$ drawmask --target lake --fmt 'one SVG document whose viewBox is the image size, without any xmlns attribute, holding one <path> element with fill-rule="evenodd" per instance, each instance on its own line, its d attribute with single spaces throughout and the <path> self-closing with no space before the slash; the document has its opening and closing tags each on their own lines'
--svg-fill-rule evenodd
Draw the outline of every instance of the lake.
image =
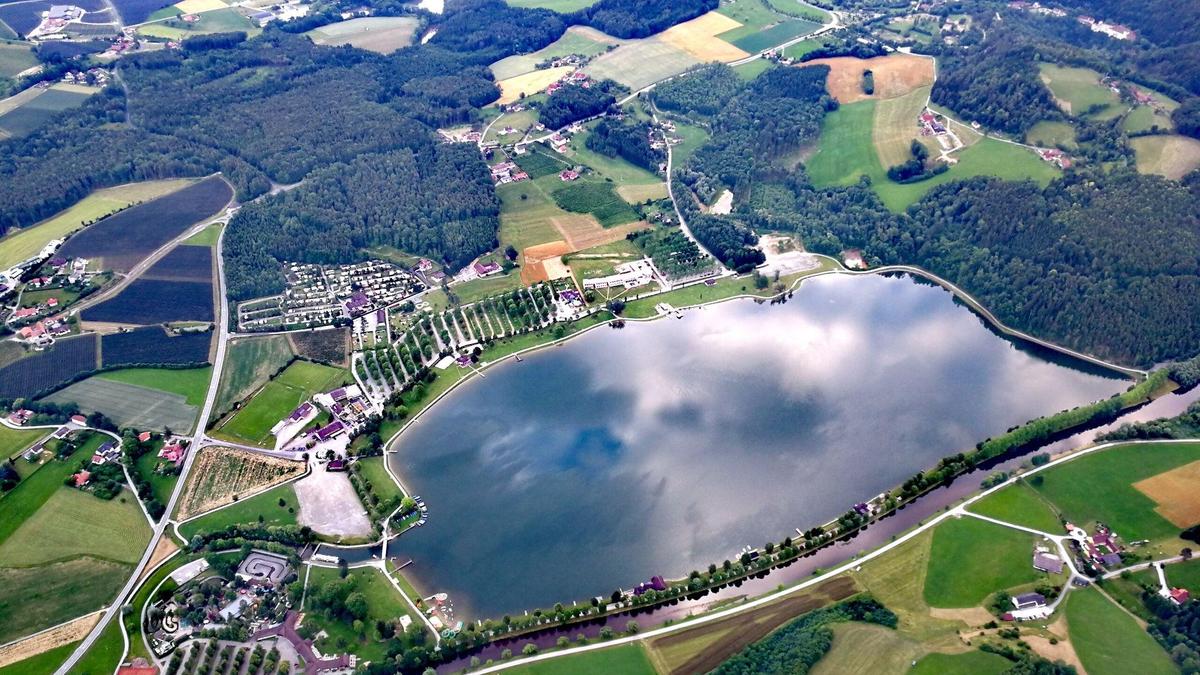
<svg viewBox="0 0 1200 675">
<path fill-rule="evenodd" d="M 741 549 L 821 524 L 958 451 L 1029 419 L 1112 395 L 1130 384 L 1079 363 L 1079 369 L 1048 361 L 998 335 L 944 289 L 908 277 L 822 276 L 806 281 L 786 304 L 770 305 L 742 299 L 685 312 L 683 318 L 598 328 L 567 342 L 491 368 L 436 404 L 399 438 L 388 461 L 408 487 L 424 497 L 430 508 L 429 523 L 402 536 L 389 548 L 389 556 L 415 561 L 404 571 L 424 594 L 448 591 L 460 618 L 495 617 L 629 588 L 657 573 L 672 578 L 737 556 Z"/>
</svg>

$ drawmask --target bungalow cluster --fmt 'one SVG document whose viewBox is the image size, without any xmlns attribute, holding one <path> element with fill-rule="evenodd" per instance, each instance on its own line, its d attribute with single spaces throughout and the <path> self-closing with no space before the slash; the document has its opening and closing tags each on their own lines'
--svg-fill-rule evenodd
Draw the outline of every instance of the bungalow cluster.
<svg viewBox="0 0 1200 675">
<path fill-rule="evenodd" d="M 86 289 L 92 275 L 87 273 L 87 260 L 79 259 L 72 261 L 56 256 L 46 264 L 27 270 L 18 265 L 6 272 L 3 287 L 7 293 L 10 283 L 21 284 L 20 279 L 32 274 L 38 275 L 26 280 L 15 304 L 7 308 L 6 325 L 17 334 L 14 339 L 39 349 L 49 346 L 58 337 L 71 333 L 72 329 L 63 311 L 68 303 L 68 298 L 75 298 Z M 24 294 L 37 291 L 37 300 L 31 300 Z M 62 301 L 59 295 L 46 293 L 62 290 Z"/>
<path fill-rule="evenodd" d="M 403 300 L 423 290 L 425 286 L 419 276 L 391 262 L 372 260 L 353 264 L 324 266 L 315 264 L 289 263 L 285 269 L 286 289 L 282 295 L 248 301 L 238 305 L 238 326 L 241 331 L 273 330 L 285 327 L 326 325 L 352 319 Z"/>
</svg>

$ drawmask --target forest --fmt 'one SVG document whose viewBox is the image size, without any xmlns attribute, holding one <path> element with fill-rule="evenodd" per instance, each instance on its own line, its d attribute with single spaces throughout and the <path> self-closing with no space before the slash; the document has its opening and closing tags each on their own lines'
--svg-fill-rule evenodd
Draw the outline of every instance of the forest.
<svg viewBox="0 0 1200 675">
<path fill-rule="evenodd" d="M 1060 114 L 1049 91 L 1040 80 L 1034 60 L 1034 49 L 1029 46 L 1014 46 L 996 37 L 985 43 L 982 49 L 978 47 L 944 51 L 939 60 L 939 74 L 932 91 L 932 101 L 958 112 L 969 120 L 979 122 L 987 127 L 1021 136 L 1040 120 L 1060 118 Z"/>
<path fill-rule="evenodd" d="M 539 107 L 539 120 L 548 129 L 560 129 L 574 122 L 595 116 L 605 111 L 616 102 L 615 94 L 622 89 L 613 80 L 606 80 L 599 83 L 594 83 L 587 87 L 576 84 L 563 85 Z"/>
<path fill-rule="evenodd" d="M 678 23 L 692 19 L 718 7 L 718 0 L 600 0 L 594 4 L 571 15 L 572 21 L 588 25 L 612 36 L 625 39 L 646 37 Z"/>
<path fill-rule="evenodd" d="M 621 122 L 605 119 L 596 125 L 589 134 L 586 141 L 587 148 L 609 157 L 620 157 L 633 164 L 653 172 L 657 172 L 660 164 L 666 160 L 665 150 L 653 148 L 649 139 L 651 128 L 649 122 Z"/>
<path fill-rule="evenodd" d="M 663 83 L 651 91 L 655 105 L 662 109 L 684 115 L 695 114 L 702 116 L 712 116 L 719 112 L 732 97 L 737 95 L 746 85 L 731 66 L 717 63 L 697 67 L 681 76 Z"/>
</svg>

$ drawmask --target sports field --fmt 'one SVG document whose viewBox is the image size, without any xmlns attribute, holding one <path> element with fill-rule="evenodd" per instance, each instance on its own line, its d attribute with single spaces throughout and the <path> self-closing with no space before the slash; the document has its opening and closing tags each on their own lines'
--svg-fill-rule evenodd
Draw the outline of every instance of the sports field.
<svg viewBox="0 0 1200 675">
<path fill-rule="evenodd" d="M 162 373 L 156 381 L 142 373 L 111 378 L 95 376 L 69 386 L 46 397 L 47 401 L 59 403 L 76 402 L 83 411 L 97 411 L 103 413 L 119 426 L 145 430 L 161 430 L 168 428 L 186 434 L 195 425 L 200 405 L 191 404 L 187 394 L 166 391 L 171 385 L 179 384 L 182 389 L 199 378 L 188 371 L 170 371 L 159 369 L 143 370 Z M 211 367 L 193 370 L 201 376 L 211 373 Z M 181 373 L 179 383 L 174 380 L 174 372 Z M 145 387 L 145 382 L 157 384 L 156 388 Z M 200 391 L 198 398 L 202 401 L 204 392 Z"/>
<path fill-rule="evenodd" d="M 344 370 L 310 362 L 296 360 L 259 391 L 227 422 L 220 428 L 221 432 L 253 444 L 270 444 L 270 429 L 281 419 L 286 416 L 304 400 L 319 392 L 331 390 L 341 384 L 347 375 Z"/>
<path fill-rule="evenodd" d="M 1058 535 L 1062 530 L 1062 524 L 1050 505 L 1046 502 L 1044 498 L 1025 483 L 1021 482 L 1002 489 L 971 505 L 968 510 L 979 514 Z"/>
<path fill-rule="evenodd" d="M 1156 174 L 1177 180 L 1200 166 L 1200 140 L 1178 135 L 1157 135 L 1134 138 L 1129 141 L 1135 152 L 1138 172 L 1148 174 Z"/>
<path fill-rule="evenodd" d="M 293 358 L 292 350 L 286 336 L 268 336 L 239 339 L 233 341 L 228 345 L 225 365 L 215 407 L 215 411 L 218 415 L 231 408 L 234 403 L 243 399 L 267 382 L 271 375 L 283 369 Z"/>
<path fill-rule="evenodd" d="M 307 33 L 314 43 L 321 45 L 336 46 L 349 44 L 354 47 L 383 54 L 387 54 L 412 44 L 420 24 L 419 19 L 409 16 L 397 17 L 361 17 L 323 26 Z"/>
<path fill-rule="evenodd" d="M 587 57 L 603 53 L 609 44 L 616 44 L 621 41 L 593 30 L 584 30 L 580 27 L 572 26 L 560 38 L 546 47 L 530 54 L 514 55 L 495 62 L 490 67 L 495 78 L 499 81 L 534 71 L 540 63 L 553 58 L 575 54 Z"/>
<path fill-rule="evenodd" d="M 1119 112 L 1119 96 L 1100 82 L 1101 76 L 1095 71 L 1087 68 L 1067 67 L 1050 64 L 1040 64 L 1039 68 L 1042 81 L 1050 91 L 1061 109 L 1071 115 L 1080 116 L 1085 115 L 1103 117 L 1110 107 Z M 1098 109 L 1100 111 L 1088 114 L 1088 110 Z"/>
<path fill-rule="evenodd" d="M 26 259 L 39 251 L 52 239 L 60 238 L 87 223 L 93 222 L 116 211 L 138 202 L 145 201 L 170 193 L 194 181 L 180 179 L 134 183 L 95 191 L 70 208 L 39 224 L 12 232 L 0 240 L 0 268 L 7 268 Z"/>
<path fill-rule="evenodd" d="M 1156 512 L 1157 503 L 1135 487 L 1134 483 L 1200 459 L 1200 443 L 1146 444 L 1121 446 L 1084 456 L 1040 473 L 1043 479 L 1035 488 L 1061 510 L 1065 518 L 1081 525 L 1103 521 L 1126 541 L 1145 539 L 1155 540 L 1174 537 L 1179 529 Z"/>
<path fill-rule="evenodd" d="M 656 671 L 647 657 L 640 643 L 619 646 L 512 668 L 506 672 L 516 675 L 608 675 L 614 673 L 625 675 L 655 675 Z"/>
<path fill-rule="evenodd" d="M 963 608 L 978 606 L 992 593 L 1036 580 L 1042 575 L 1032 568 L 1030 563 L 1033 549 L 1034 536 L 970 517 L 948 520 L 935 528 L 924 590 L 925 601 L 932 607 L 947 608 Z"/>
<path fill-rule="evenodd" d="M 1168 655 L 1157 642 L 1126 613 L 1094 588 L 1071 591 L 1066 601 L 1065 615 L 1067 620 L 1070 640 L 1088 675 L 1125 675 L 1131 672 L 1129 664 L 1137 664 L 1136 671 L 1140 675 L 1165 675 L 1178 672 Z"/>
<path fill-rule="evenodd" d="M 263 523 L 270 525 L 296 525 L 296 511 L 298 504 L 293 483 L 285 483 L 251 498 L 238 501 L 232 505 L 209 513 L 198 518 L 179 525 L 180 533 L 189 538 L 198 532 L 205 531 L 210 532 L 223 530 L 235 524 L 259 523 L 259 517 L 263 517 Z M 284 506 L 278 505 L 281 499 L 285 502 Z"/>
<path fill-rule="evenodd" d="M 126 490 L 112 500 L 102 500 L 86 492 L 60 485 L 53 495 L 0 546 L 0 567 L 32 567 L 84 555 L 125 563 L 134 563 L 139 559 L 150 537 L 150 529 L 133 494 Z"/>
</svg>

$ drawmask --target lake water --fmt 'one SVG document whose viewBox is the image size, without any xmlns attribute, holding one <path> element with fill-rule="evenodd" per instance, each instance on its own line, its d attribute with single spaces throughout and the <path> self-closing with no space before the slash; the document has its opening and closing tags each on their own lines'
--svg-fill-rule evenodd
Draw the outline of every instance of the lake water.
<svg viewBox="0 0 1200 675">
<path fill-rule="evenodd" d="M 686 312 L 683 318 L 629 324 L 623 329 L 599 328 L 561 345 L 492 368 L 434 406 L 403 434 L 389 460 L 408 487 L 424 497 L 432 513 L 428 524 L 403 535 L 388 555 L 415 561 L 406 571 L 423 593 L 449 592 L 460 618 L 494 617 L 629 588 L 656 573 L 673 578 L 737 555 L 744 545 L 759 545 L 827 521 L 945 457 L 1033 417 L 1103 398 L 1127 387 L 1127 381 L 1051 363 L 997 335 L 945 290 L 907 277 L 829 276 L 807 280 L 787 303 L 773 306 L 742 299 Z"/>
</svg>

